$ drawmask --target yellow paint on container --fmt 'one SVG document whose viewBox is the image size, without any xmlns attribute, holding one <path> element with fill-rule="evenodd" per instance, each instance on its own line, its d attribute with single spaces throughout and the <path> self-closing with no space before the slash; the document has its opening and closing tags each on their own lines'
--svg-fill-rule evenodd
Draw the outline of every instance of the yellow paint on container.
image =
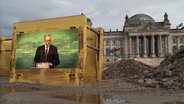
<svg viewBox="0 0 184 104">
<path fill-rule="evenodd" d="M 11 46 L 12 40 L 10 39 L 8 39 L 4 36 L 0 36 L 0 76 L 8 76 L 10 72 L 10 67 L 11 53 Z"/>
<path fill-rule="evenodd" d="M 57 84 L 72 84 L 76 85 L 95 82 L 100 81 L 102 77 L 103 61 L 102 47 L 103 45 L 103 29 L 101 28 L 93 28 L 88 24 L 88 20 L 86 16 L 84 15 L 74 15 L 76 16 L 71 16 L 55 18 L 39 20 L 22 22 L 18 22 L 13 24 L 12 46 L 12 58 L 11 62 L 12 66 L 11 67 L 10 82 L 25 82 L 36 83 Z M 67 68 L 68 66 L 63 67 L 59 68 L 49 69 L 24 68 L 23 69 L 19 68 L 20 69 L 16 68 L 16 62 L 17 52 L 22 50 L 18 49 L 17 43 L 18 45 L 17 36 L 21 34 L 21 36 L 26 35 L 24 34 L 44 33 L 50 31 L 58 32 L 59 31 L 71 30 L 72 32 L 72 29 L 78 31 L 78 45 L 77 66 L 72 68 Z M 61 46 L 65 43 L 62 40 L 60 45 L 56 47 L 62 47 L 67 49 L 71 47 L 72 46 Z M 33 40 L 28 40 L 32 45 L 31 41 L 35 41 Z M 22 52 L 26 54 L 26 51 Z M 65 40 L 67 41 L 67 37 Z"/>
</svg>

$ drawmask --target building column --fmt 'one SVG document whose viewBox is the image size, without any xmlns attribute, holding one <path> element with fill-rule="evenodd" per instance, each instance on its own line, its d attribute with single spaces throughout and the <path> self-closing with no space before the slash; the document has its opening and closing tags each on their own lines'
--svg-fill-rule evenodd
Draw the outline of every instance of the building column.
<svg viewBox="0 0 184 104">
<path fill-rule="evenodd" d="M 162 57 L 163 56 L 162 45 L 162 35 L 159 35 L 159 57 Z"/>
<path fill-rule="evenodd" d="M 147 57 L 147 53 L 146 46 L 146 36 L 143 36 L 143 39 L 144 43 L 143 41 L 144 48 L 144 52 L 143 57 Z"/>
<path fill-rule="evenodd" d="M 136 58 L 139 58 L 140 57 L 139 48 L 139 36 L 136 36 Z"/>
<path fill-rule="evenodd" d="M 176 37 L 177 42 L 176 47 L 177 45 L 177 50 L 179 50 L 180 49 L 179 44 L 179 36 Z"/>
<path fill-rule="evenodd" d="M 127 34 L 124 38 L 124 56 L 123 57 L 127 58 L 128 56 L 128 46 L 127 48 L 128 44 L 127 45 L 128 41 L 128 36 Z"/>
<path fill-rule="evenodd" d="M 129 36 L 129 57 L 132 57 L 132 38 L 133 37 Z"/>
<path fill-rule="evenodd" d="M 165 39 L 165 53 L 167 56 L 168 52 L 168 36 L 166 34 Z"/>
<path fill-rule="evenodd" d="M 155 44 L 154 36 L 153 34 L 151 37 L 151 56 L 152 58 L 155 57 L 155 45 L 154 42 Z"/>
<path fill-rule="evenodd" d="M 108 40 L 104 40 L 103 43 L 103 55 L 106 56 L 106 45 L 107 47 L 106 41 Z"/>
<path fill-rule="evenodd" d="M 172 40 L 173 42 L 171 35 L 168 35 L 167 40 L 168 38 L 168 54 L 171 54 L 172 52 Z"/>
</svg>

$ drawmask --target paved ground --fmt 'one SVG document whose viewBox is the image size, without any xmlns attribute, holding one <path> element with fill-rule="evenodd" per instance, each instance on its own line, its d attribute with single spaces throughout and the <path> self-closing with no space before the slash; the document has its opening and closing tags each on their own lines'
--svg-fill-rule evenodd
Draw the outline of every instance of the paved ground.
<svg viewBox="0 0 184 104">
<path fill-rule="evenodd" d="M 119 79 L 114 79 L 102 80 L 101 82 L 84 85 L 77 86 L 67 85 L 44 85 L 40 84 L 20 83 L 14 83 L 12 84 L 8 83 L 8 82 L 7 78 L 3 77 L 3 79 L 1 76 L 0 81 L 0 100 L 1 104 L 184 104 L 184 91 L 182 90 L 173 90 L 145 88 L 135 84 L 129 83 Z"/>
</svg>

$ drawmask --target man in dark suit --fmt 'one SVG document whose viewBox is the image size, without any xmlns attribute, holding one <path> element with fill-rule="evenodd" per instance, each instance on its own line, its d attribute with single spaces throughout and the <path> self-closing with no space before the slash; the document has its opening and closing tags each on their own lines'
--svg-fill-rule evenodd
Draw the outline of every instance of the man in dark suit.
<svg viewBox="0 0 184 104">
<path fill-rule="evenodd" d="M 50 66 L 50 68 L 53 68 L 60 63 L 57 49 L 55 46 L 51 45 L 51 36 L 48 34 L 44 36 L 44 40 L 45 44 L 41 46 L 38 47 L 36 51 L 36 54 L 34 58 L 34 62 L 37 63 L 48 62 Z"/>
</svg>

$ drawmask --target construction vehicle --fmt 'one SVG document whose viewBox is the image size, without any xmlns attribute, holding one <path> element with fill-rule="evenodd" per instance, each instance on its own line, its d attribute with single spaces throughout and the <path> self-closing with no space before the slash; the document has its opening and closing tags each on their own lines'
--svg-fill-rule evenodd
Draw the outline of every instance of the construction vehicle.
<svg viewBox="0 0 184 104">
<path fill-rule="evenodd" d="M 79 15 L 54 18 L 46 19 L 13 23 L 12 46 L 11 69 L 10 78 L 10 82 L 25 82 L 34 83 L 57 84 L 72 84 L 76 85 L 95 82 L 102 80 L 103 59 L 103 55 L 102 51 L 103 47 L 103 28 L 92 28 L 92 24 L 88 18 L 83 14 Z M 37 47 L 44 44 L 44 35 L 50 34 L 52 38 L 52 42 L 50 43 L 57 47 L 59 55 L 60 63 L 58 66 L 53 69 L 47 68 L 36 68 L 34 64 L 34 57 Z"/>
</svg>

